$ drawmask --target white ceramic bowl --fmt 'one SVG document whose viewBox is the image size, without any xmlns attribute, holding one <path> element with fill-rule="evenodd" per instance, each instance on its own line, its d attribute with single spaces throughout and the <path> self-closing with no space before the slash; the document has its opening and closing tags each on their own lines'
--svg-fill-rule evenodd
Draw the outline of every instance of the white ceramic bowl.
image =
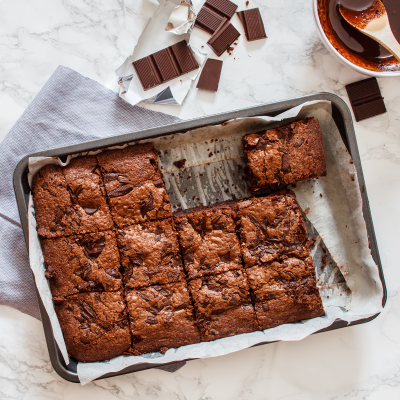
<svg viewBox="0 0 400 400">
<path fill-rule="evenodd" d="M 335 49 L 326 36 L 321 24 L 318 13 L 318 0 L 312 0 L 313 6 L 313 12 L 316 25 L 321 39 L 324 45 L 327 49 L 333 56 L 337 60 L 344 65 L 351 68 L 356 71 L 362 74 L 375 77 L 391 77 L 400 76 L 400 71 L 392 71 L 382 72 L 374 71 L 366 69 L 354 64 L 344 57 Z"/>
</svg>

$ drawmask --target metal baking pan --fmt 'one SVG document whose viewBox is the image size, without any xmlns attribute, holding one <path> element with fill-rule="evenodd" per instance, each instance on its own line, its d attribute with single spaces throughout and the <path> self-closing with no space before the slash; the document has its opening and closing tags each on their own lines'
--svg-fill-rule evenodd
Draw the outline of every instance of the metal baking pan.
<svg viewBox="0 0 400 400">
<path fill-rule="evenodd" d="M 27 177 L 28 171 L 28 161 L 29 157 L 45 156 L 50 157 L 56 156 L 65 160 L 66 155 L 118 145 L 137 140 L 157 137 L 182 132 L 209 125 L 216 125 L 235 118 L 262 116 L 275 116 L 289 109 L 308 101 L 319 100 L 329 100 L 332 104 L 332 115 L 344 142 L 353 159 L 358 175 L 358 179 L 363 201 L 363 212 L 366 223 L 369 241 L 369 246 L 374 260 L 378 266 L 383 289 L 382 305 L 385 306 L 387 297 L 386 288 L 370 210 L 352 118 L 349 108 L 338 96 L 330 93 L 321 93 L 288 100 L 242 109 L 164 126 L 93 141 L 85 142 L 80 144 L 38 152 L 25 156 L 19 163 L 14 172 L 13 183 L 26 245 L 28 250 L 28 220 L 27 215 L 29 194 L 30 190 Z M 79 382 L 76 370 L 76 363 L 72 361 L 68 366 L 64 362 L 60 351 L 55 341 L 50 321 L 39 296 L 38 301 L 46 340 L 52 365 L 56 372 L 63 378 L 72 382 Z M 156 367 L 155 365 L 145 363 L 138 365 L 130 366 L 121 371 L 104 375 L 102 378 L 120 375 Z M 349 324 L 345 321 L 337 320 L 331 326 L 315 333 L 342 328 L 347 326 L 360 324 L 368 322 L 376 318 L 377 314 L 372 317 L 355 321 Z"/>
</svg>

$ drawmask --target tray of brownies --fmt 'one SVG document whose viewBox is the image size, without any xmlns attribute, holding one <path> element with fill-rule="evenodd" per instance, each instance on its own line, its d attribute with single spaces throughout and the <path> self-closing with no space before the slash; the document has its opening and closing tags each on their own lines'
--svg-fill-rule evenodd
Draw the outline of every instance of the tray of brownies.
<svg viewBox="0 0 400 400">
<path fill-rule="evenodd" d="M 43 322 L 52 363 L 58 373 L 68 380 L 85 382 L 96 378 L 141 370 L 178 361 L 226 354 L 252 346 L 279 340 L 298 340 L 313 333 L 368 321 L 377 315 L 385 301 L 385 289 L 351 117 L 346 105 L 334 95 L 320 94 L 289 101 L 242 110 L 31 155 L 22 160 L 15 171 L 14 182 L 22 223 L 37 287 Z"/>
</svg>

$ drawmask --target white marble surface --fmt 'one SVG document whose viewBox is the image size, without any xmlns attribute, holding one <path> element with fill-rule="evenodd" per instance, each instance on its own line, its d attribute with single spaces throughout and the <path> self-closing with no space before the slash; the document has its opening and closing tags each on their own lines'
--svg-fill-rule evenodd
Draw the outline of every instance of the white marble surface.
<svg viewBox="0 0 400 400">
<path fill-rule="evenodd" d="M 222 357 L 191 362 L 174 374 L 153 370 L 95 382 L 84 387 L 64 381 L 52 370 L 40 322 L 5 306 L 0 306 L 0 399 L 7 399 L 151 399 L 283 399 L 287 400 L 326 399 L 389 399 L 400 399 L 400 274 L 397 250 L 400 237 L 400 211 L 398 204 L 400 191 L 400 122 L 400 78 L 379 79 L 388 110 L 387 114 L 355 125 L 374 222 L 388 289 L 388 302 L 382 314 L 371 323 L 313 336 L 300 342 L 280 343 L 250 349 Z M 143 21 L 155 11 L 156 0 L 0 0 L 0 139 L 5 135 L 59 64 L 65 65 L 116 90 L 114 71 L 131 51 L 133 41 L 140 33 Z M 151 107 L 186 119 L 322 91 L 333 92 L 348 102 L 344 86 L 363 77 L 340 65 L 329 55 L 318 38 L 311 11 L 311 0 L 250 0 L 250 6 L 261 6 L 269 39 L 263 43 L 249 47 L 248 58 L 224 55 L 224 69 L 218 93 L 212 94 L 192 89 L 183 107 L 163 106 Z M 245 0 L 236 0 L 240 8 L 244 7 Z M 238 45 L 248 46 L 242 36 Z M 259 45 L 262 51 L 254 52 Z"/>
</svg>

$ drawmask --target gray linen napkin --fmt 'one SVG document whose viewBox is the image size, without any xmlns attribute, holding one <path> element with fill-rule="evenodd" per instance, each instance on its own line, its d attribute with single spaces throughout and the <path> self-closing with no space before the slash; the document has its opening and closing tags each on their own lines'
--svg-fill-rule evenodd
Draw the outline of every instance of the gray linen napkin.
<svg viewBox="0 0 400 400">
<path fill-rule="evenodd" d="M 12 184 L 13 172 L 20 159 L 27 154 L 38 151 L 131 132 L 181 121 L 178 118 L 161 113 L 150 111 L 137 106 L 132 106 L 119 98 L 118 94 L 66 67 L 59 66 L 10 131 L 0 145 L 0 305 L 6 305 L 17 309 L 36 318 L 40 319 L 33 279 L 19 219 L 18 211 Z M 182 366 L 178 363 L 160 368 L 173 372 Z"/>
</svg>

